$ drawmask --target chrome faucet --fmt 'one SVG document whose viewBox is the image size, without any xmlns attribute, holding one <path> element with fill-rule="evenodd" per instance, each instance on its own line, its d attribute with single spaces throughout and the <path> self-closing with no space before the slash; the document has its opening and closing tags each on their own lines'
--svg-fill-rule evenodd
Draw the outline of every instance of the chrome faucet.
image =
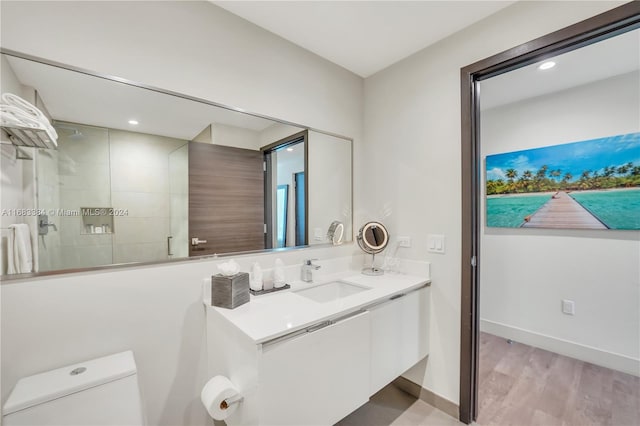
<svg viewBox="0 0 640 426">
<path fill-rule="evenodd" d="M 322 267 L 319 265 L 315 265 L 311 262 L 318 259 L 305 259 L 301 268 L 301 277 L 302 281 L 309 283 L 313 282 L 313 270 L 317 270 Z"/>
</svg>

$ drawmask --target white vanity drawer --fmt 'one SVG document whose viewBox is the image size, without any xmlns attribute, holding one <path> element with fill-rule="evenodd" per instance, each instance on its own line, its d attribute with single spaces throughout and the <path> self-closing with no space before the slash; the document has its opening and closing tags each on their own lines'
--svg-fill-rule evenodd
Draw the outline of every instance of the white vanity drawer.
<svg viewBox="0 0 640 426">
<path fill-rule="evenodd" d="M 369 312 L 362 312 L 356 315 L 319 329 L 270 345 L 263 346 L 260 371 L 261 401 L 261 425 L 332 425 L 366 402 L 370 394 L 370 333 Z"/>
</svg>

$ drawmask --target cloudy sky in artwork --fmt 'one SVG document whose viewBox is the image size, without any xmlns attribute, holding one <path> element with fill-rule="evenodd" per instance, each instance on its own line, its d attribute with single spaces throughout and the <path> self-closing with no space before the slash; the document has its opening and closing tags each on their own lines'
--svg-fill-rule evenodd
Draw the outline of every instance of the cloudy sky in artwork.
<svg viewBox="0 0 640 426">
<path fill-rule="evenodd" d="M 584 170 L 588 170 L 592 173 L 596 171 L 602 173 L 605 167 L 610 166 L 618 167 L 631 162 L 635 166 L 640 166 L 640 133 L 629 133 L 631 134 L 620 135 L 596 139 L 527 150 L 491 155 L 486 157 L 487 180 L 507 179 L 505 175 L 508 169 L 516 169 L 519 178 L 527 169 L 534 174 L 544 165 L 548 165 L 548 170 L 560 170 L 561 174 L 558 180 L 568 172 L 573 176 L 572 181 L 578 179 Z"/>
</svg>

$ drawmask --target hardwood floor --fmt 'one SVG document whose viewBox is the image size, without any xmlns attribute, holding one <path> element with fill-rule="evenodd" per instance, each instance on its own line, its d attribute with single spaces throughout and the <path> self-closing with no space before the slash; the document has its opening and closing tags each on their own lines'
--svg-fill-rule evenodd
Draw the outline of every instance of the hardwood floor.
<svg viewBox="0 0 640 426">
<path fill-rule="evenodd" d="M 559 425 L 584 426 L 591 425 L 640 426 L 640 378 L 515 342 L 510 344 L 503 338 L 480 332 L 479 363 L 478 425 L 486 426 L 493 425 L 537 425 L 548 426 Z"/>
</svg>

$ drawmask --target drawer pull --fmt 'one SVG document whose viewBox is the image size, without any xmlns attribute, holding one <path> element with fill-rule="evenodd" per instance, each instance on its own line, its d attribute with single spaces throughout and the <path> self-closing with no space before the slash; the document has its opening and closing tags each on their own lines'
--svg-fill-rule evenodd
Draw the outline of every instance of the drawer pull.
<svg viewBox="0 0 640 426">
<path fill-rule="evenodd" d="M 328 326 L 331 325 L 331 321 L 325 321 L 321 323 L 307 328 L 306 327 L 306 331 L 309 333 L 319 330 Z"/>
</svg>

